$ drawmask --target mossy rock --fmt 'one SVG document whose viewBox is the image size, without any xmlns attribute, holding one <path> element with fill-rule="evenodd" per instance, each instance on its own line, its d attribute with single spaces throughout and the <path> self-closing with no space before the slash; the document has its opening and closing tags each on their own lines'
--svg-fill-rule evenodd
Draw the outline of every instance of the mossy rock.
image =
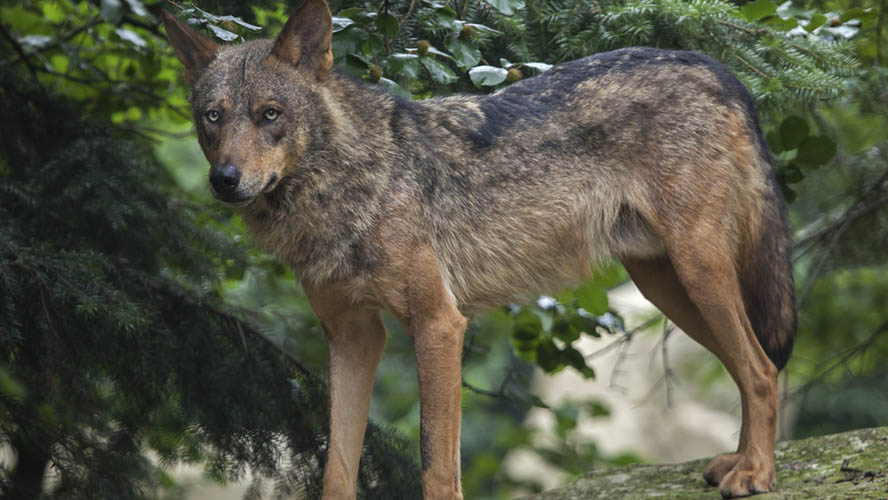
<svg viewBox="0 0 888 500">
<path fill-rule="evenodd" d="M 775 450 L 778 486 L 775 492 L 752 497 L 758 500 L 846 500 L 871 499 L 888 500 L 888 426 L 778 443 Z M 716 500 L 721 498 L 717 488 L 708 486 L 702 478 L 702 471 L 709 458 L 679 464 L 657 465 L 604 466 L 593 468 L 571 484 L 530 497 L 524 500 L 578 500 L 582 499 L 633 500 L 664 499 L 675 500 Z"/>
</svg>

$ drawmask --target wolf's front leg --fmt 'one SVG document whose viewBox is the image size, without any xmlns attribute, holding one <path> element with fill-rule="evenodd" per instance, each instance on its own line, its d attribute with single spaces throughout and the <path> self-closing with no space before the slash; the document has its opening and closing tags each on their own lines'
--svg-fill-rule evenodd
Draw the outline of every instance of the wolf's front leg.
<svg viewBox="0 0 888 500">
<path fill-rule="evenodd" d="M 462 499 L 460 475 L 460 457 L 461 369 L 461 354 L 466 320 L 453 308 L 440 310 L 436 315 L 411 325 L 411 333 L 414 338 L 417 363 L 421 416 L 420 445 L 422 467 L 423 498 L 428 499 Z"/>
<path fill-rule="evenodd" d="M 340 306 L 339 297 L 332 293 L 313 291 L 306 288 L 306 293 L 316 314 L 323 324 L 328 341 L 329 357 L 330 429 L 328 445 L 328 454 L 323 483 L 323 500 L 353 500 L 356 496 L 356 483 L 363 439 L 366 427 L 375 373 L 386 341 L 386 333 L 376 310 L 350 310 Z"/>
</svg>

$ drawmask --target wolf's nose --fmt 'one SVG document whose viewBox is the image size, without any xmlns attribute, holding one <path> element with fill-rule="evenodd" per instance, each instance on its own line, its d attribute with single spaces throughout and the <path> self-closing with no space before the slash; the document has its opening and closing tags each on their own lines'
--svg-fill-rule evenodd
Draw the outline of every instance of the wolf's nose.
<svg viewBox="0 0 888 500">
<path fill-rule="evenodd" d="M 210 175 L 210 182 L 214 190 L 220 194 L 233 194 L 237 187 L 241 178 L 241 174 L 238 168 L 231 164 L 215 165 L 211 170 Z"/>
</svg>

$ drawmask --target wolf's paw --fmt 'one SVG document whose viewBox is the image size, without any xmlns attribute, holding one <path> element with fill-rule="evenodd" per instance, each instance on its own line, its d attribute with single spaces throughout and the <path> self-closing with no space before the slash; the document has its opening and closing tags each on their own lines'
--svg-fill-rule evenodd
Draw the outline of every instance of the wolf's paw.
<svg viewBox="0 0 888 500">
<path fill-rule="evenodd" d="M 749 467 L 744 467 L 745 464 L 739 463 L 726 474 L 719 483 L 720 493 L 724 499 L 750 496 L 756 494 L 769 492 L 775 488 L 776 484 L 774 469 L 772 464 L 765 464 Z"/>
<path fill-rule="evenodd" d="M 720 455 L 716 457 L 708 463 L 704 470 L 703 476 L 705 481 L 712 486 L 718 486 L 723 478 L 731 471 L 741 458 L 741 455 L 737 453 Z"/>
</svg>

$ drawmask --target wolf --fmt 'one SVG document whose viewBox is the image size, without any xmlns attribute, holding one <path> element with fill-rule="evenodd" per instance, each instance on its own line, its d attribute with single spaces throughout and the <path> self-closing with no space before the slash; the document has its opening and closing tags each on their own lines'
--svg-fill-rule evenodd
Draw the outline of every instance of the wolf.
<svg viewBox="0 0 888 500">
<path fill-rule="evenodd" d="M 468 314 L 576 283 L 588 276 L 593 263 L 618 258 L 644 295 L 672 321 L 721 360 L 740 390 L 743 423 L 736 452 L 716 457 L 706 466 L 703 477 L 726 497 L 743 497 L 775 488 L 774 445 L 777 415 L 778 373 L 791 355 L 796 323 L 785 208 L 750 94 L 725 66 L 697 52 L 628 48 L 568 62 L 489 95 L 464 95 L 410 102 L 333 71 L 331 12 L 324 0 L 305 0 L 275 39 L 220 46 L 164 12 L 165 31 L 184 68 L 199 143 L 210 165 L 209 181 L 216 198 L 239 209 L 257 242 L 294 269 L 312 307 L 323 326 L 329 347 L 330 434 L 323 483 L 323 499 L 353 499 L 375 372 L 387 335 L 378 313 L 387 309 L 401 322 L 415 345 L 421 414 L 422 497 L 429 499 L 460 499 L 461 352 Z"/>
</svg>

